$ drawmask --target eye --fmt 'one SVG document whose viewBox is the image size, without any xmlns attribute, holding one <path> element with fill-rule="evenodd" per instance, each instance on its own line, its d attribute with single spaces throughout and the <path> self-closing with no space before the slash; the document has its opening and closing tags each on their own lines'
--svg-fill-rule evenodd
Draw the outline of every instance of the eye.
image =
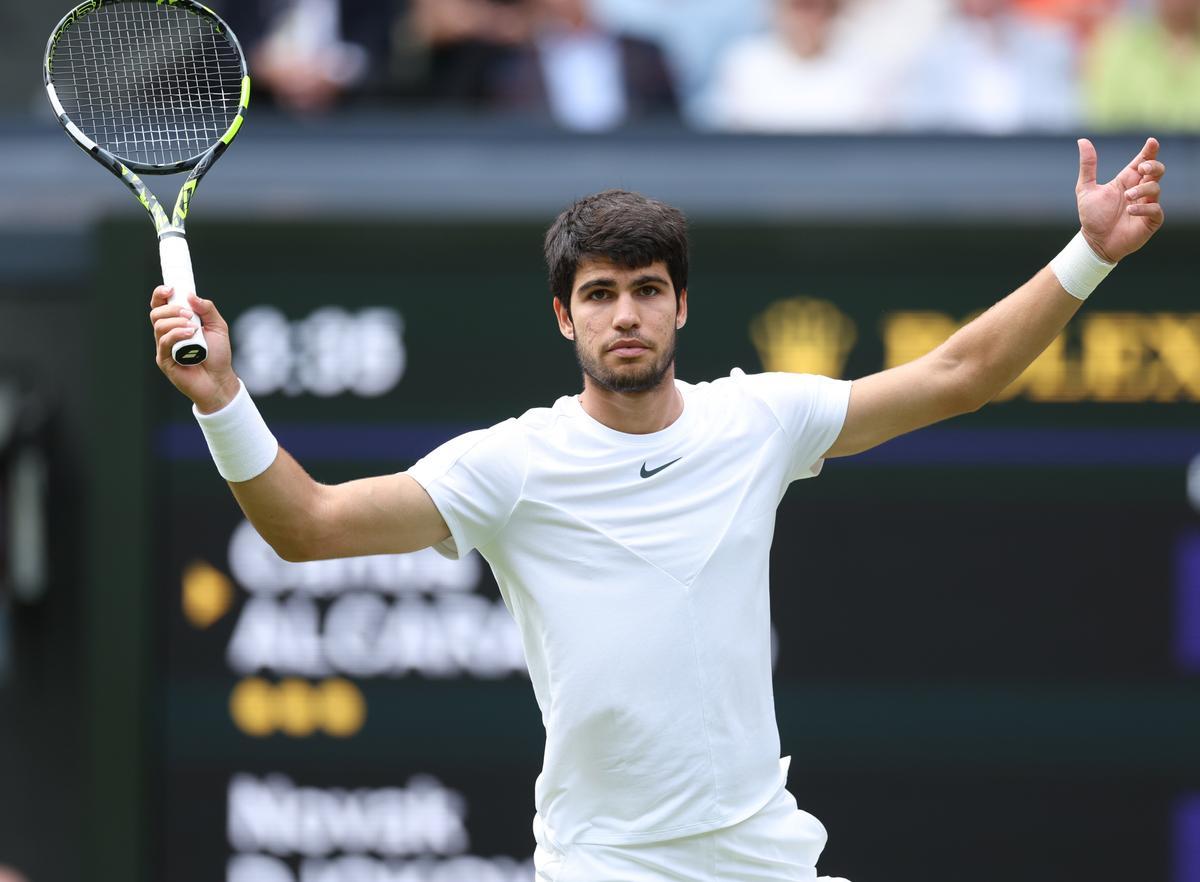
<svg viewBox="0 0 1200 882">
<path fill-rule="evenodd" d="M 595 289 L 587 294 L 587 299 L 595 301 L 605 300 L 610 298 L 611 292 L 601 289 Z"/>
<path fill-rule="evenodd" d="M 656 295 L 660 293 L 659 289 L 653 286 L 645 286 L 639 292 L 644 296 L 652 296 Z"/>
</svg>

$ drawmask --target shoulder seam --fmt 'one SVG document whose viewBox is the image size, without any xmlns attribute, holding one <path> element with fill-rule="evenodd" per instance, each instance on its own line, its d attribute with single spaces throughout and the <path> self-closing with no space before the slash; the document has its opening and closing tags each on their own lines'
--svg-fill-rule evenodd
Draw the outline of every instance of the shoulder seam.
<svg viewBox="0 0 1200 882">
<path fill-rule="evenodd" d="M 746 385 L 736 384 L 751 398 L 761 407 L 767 410 L 771 417 L 785 437 L 790 440 L 791 436 L 777 413 L 767 400 L 756 392 L 751 386 Z M 748 377 L 751 375 L 743 375 Z"/>
<path fill-rule="evenodd" d="M 520 430 L 521 443 L 524 455 L 522 478 L 520 489 L 510 509 L 502 521 L 497 527 L 486 539 L 475 544 L 479 548 L 486 545 L 490 545 L 504 530 L 510 522 L 515 512 L 525 497 L 525 491 L 528 479 L 530 455 L 527 435 L 524 426 L 520 426 L 520 421 L 514 418 L 515 430 Z"/>
<path fill-rule="evenodd" d="M 476 439 L 449 462 L 438 474 L 438 478 L 443 476 L 456 466 L 459 461 L 468 454 L 473 451 L 475 447 L 486 440 L 495 431 L 505 428 L 508 422 L 517 422 L 512 417 L 510 419 L 486 428 L 472 430 L 472 432 L 480 432 L 481 436 Z"/>
</svg>

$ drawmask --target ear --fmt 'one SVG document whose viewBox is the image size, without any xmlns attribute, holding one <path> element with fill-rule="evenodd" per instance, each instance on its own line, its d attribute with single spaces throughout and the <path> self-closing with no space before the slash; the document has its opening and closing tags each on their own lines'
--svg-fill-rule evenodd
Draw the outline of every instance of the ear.
<svg viewBox="0 0 1200 882">
<path fill-rule="evenodd" d="M 574 341 L 575 337 L 573 322 L 569 311 L 558 296 L 553 297 L 553 308 L 557 319 L 560 332 L 566 339 Z"/>
<path fill-rule="evenodd" d="M 678 300 L 676 322 L 676 329 L 682 329 L 686 323 L 688 314 L 687 301 L 687 290 L 683 289 L 680 293 Z"/>
</svg>

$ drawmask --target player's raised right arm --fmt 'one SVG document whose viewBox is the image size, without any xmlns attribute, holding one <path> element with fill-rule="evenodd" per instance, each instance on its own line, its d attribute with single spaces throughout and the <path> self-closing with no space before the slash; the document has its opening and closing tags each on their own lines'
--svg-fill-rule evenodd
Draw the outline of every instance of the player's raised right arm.
<svg viewBox="0 0 1200 882">
<path fill-rule="evenodd" d="M 401 474 L 373 477 L 332 486 L 316 483 L 282 447 L 273 458 L 264 460 L 265 469 L 244 480 L 229 480 L 229 485 L 242 509 L 259 533 L 284 559 L 295 561 L 414 551 L 437 543 L 449 537 L 449 529 L 425 490 L 411 477 Z M 191 335 L 188 309 L 169 304 L 170 290 L 162 286 L 153 293 L 150 316 L 155 335 L 157 364 L 170 381 L 194 403 L 199 413 L 212 415 L 225 410 L 237 397 L 242 385 L 232 369 L 228 327 L 212 302 L 192 296 L 190 306 L 200 318 L 209 343 L 208 359 L 200 365 L 179 366 L 170 355 L 172 344 Z"/>
</svg>

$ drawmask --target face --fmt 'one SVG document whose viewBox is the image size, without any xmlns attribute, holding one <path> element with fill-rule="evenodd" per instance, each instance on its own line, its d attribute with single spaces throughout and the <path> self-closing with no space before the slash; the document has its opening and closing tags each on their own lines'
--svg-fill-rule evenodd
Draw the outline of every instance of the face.
<svg viewBox="0 0 1200 882">
<path fill-rule="evenodd" d="M 686 320 L 686 291 L 681 292 L 677 309 L 675 292 L 665 263 L 659 260 L 647 267 L 631 269 L 601 260 L 587 259 L 577 267 L 571 296 L 570 313 L 557 297 L 554 302 L 561 333 L 574 342 L 577 359 L 586 376 L 606 391 L 632 393 L 649 391 L 660 385 L 673 369 L 676 335 Z"/>
</svg>

